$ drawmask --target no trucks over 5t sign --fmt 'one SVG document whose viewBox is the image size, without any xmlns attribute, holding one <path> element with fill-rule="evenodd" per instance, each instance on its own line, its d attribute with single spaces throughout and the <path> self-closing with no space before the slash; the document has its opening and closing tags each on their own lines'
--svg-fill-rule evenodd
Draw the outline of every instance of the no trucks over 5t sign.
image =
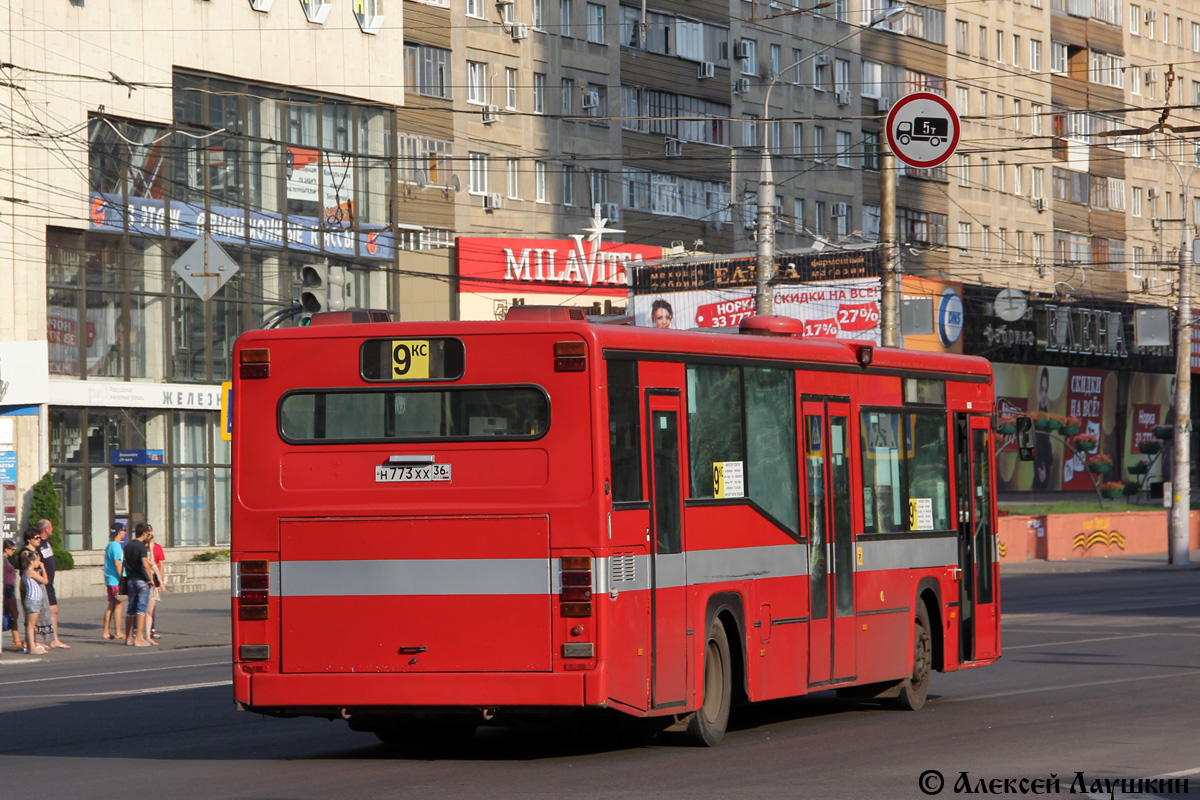
<svg viewBox="0 0 1200 800">
<path fill-rule="evenodd" d="M 955 151 L 959 141 L 961 128 L 959 118 L 953 107 L 942 96 L 929 92 L 917 92 L 903 97 L 894 104 L 888 115 L 885 127 L 888 144 L 897 158 L 913 168 L 933 168 L 945 162 Z"/>
</svg>

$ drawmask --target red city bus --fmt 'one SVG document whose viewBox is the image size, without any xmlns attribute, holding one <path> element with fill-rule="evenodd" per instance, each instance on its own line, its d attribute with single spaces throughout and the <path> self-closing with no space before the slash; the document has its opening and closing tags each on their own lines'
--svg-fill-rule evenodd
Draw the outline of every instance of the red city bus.
<svg viewBox="0 0 1200 800">
<path fill-rule="evenodd" d="M 235 345 L 232 530 L 234 685 L 238 707 L 270 715 L 340 718 L 387 741 L 470 733 L 483 721 L 598 707 L 677 724 L 694 741 L 713 746 L 723 737 L 731 704 L 832 689 L 914 710 L 925 702 L 931 672 L 986 665 L 1001 655 L 993 472 L 993 386 L 990 365 L 982 358 L 898 350 L 842 340 L 801 338 L 796 320 L 751 316 L 737 334 L 685 332 L 587 323 L 577 311 L 522 308 L 502 322 L 325 324 L 245 333 Z"/>
</svg>

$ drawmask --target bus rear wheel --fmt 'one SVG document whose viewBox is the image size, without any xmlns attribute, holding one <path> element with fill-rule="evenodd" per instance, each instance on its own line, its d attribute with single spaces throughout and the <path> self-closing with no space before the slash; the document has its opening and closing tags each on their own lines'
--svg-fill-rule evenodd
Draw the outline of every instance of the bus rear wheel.
<svg viewBox="0 0 1200 800">
<path fill-rule="evenodd" d="M 716 746 L 723 738 L 727 725 L 730 712 L 732 688 L 731 661 L 728 639 L 723 626 L 719 620 L 714 619 L 710 625 L 706 639 L 701 707 L 690 718 L 686 731 L 689 741 L 700 746 Z"/>
<path fill-rule="evenodd" d="M 918 710 L 924 705 L 928 692 L 932 668 L 932 640 L 928 615 L 924 603 L 918 601 L 914 625 L 912 671 L 910 676 L 901 683 L 898 694 L 890 703 L 893 707 L 905 710 Z"/>
</svg>

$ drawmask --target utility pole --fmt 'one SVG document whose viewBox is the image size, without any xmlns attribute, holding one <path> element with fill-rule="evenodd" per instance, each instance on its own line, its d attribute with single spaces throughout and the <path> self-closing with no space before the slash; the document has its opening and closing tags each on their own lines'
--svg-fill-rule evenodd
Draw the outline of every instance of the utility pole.
<svg viewBox="0 0 1200 800">
<path fill-rule="evenodd" d="M 895 155 L 885 144 L 882 149 L 880 166 L 881 196 L 880 237 L 881 241 L 881 345 L 888 347 L 899 347 L 898 325 L 899 305 L 897 277 L 896 214 L 897 167 Z"/>
<path fill-rule="evenodd" d="M 1190 474 L 1191 402 L 1192 266 L 1189 248 L 1191 229 L 1187 223 L 1188 189 L 1185 183 L 1184 194 L 1184 220 L 1182 241 L 1179 247 L 1179 295 L 1177 309 L 1177 354 L 1175 395 L 1174 399 L 1175 425 L 1173 440 L 1172 493 L 1172 514 L 1168 563 L 1180 566 L 1187 565 L 1189 561 L 1191 487 Z"/>
</svg>

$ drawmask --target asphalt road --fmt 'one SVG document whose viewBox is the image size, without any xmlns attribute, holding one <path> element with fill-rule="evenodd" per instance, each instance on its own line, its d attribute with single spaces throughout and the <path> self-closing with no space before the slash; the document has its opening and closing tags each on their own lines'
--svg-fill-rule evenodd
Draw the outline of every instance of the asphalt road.
<svg viewBox="0 0 1200 800">
<path fill-rule="evenodd" d="M 947 798 L 965 773 L 977 795 L 982 782 L 1011 779 L 1012 796 L 1020 796 L 1018 780 L 1058 777 L 1058 794 L 1068 796 L 1082 771 L 1087 796 L 1109 796 L 1095 791 L 1095 780 L 1170 775 L 1190 778 L 1191 795 L 1200 796 L 1197 706 L 1200 702 L 1200 569 L 1168 570 L 1158 558 L 1129 558 L 1074 564 L 1028 564 L 1007 568 L 1004 577 L 1004 659 L 989 668 L 935 676 L 929 703 L 921 712 L 885 711 L 872 704 L 837 700 L 829 693 L 735 709 L 727 739 L 715 750 L 678 747 L 668 735 L 641 741 L 615 738 L 583 725 L 483 730 L 466 746 L 413 753 L 388 748 L 338 722 L 268 719 L 234 711 L 228 679 L 228 595 L 172 595 L 163 608 L 163 647 L 136 649 L 99 641 L 93 600 L 64 603 L 64 639 L 74 647 L 34 661 L 4 652 L 0 666 L 0 797 L 128 800 L 144 794 L 174 798 L 511 798 L 924 798 L 917 781 L 932 789 L 941 773 Z"/>
</svg>

